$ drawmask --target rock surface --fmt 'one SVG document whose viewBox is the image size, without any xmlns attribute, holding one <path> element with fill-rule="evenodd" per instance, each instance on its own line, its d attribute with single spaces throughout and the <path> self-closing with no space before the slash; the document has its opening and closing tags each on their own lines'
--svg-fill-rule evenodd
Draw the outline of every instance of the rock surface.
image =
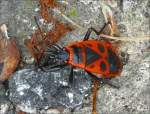
<svg viewBox="0 0 150 114">
<path fill-rule="evenodd" d="M 55 71 L 49 71 L 49 69 L 48 69 L 44 72 L 39 69 L 36 70 L 32 68 L 30 69 L 23 69 L 18 71 L 14 74 L 10 80 L 9 86 L 10 94 L 10 100 L 14 103 L 18 105 L 24 111 L 32 113 L 37 109 L 41 109 L 56 108 L 61 106 L 70 109 L 75 109 L 81 107 L 83 103 L 84 97 L 88 95 L 90 93 L 91 87 L 91 78 L 84 72 L 80 70 L 81 71 L 74 71 L 74 82 L 72 85 L 68 84 L 69 82 L 70 67 L 64 67 L 63 69 Z M 27 107 L 29 108 L 27 111 Z"/>
<path fill-rule="evenodd" d="M 97 108 L 99 114 L 103 113 L 106 114 L 114 113 L 117 114 L 121 113 L 126 114 L 134 114 L 132 113 L 139 114 L 150 114 L 150 99 L 149 101 L 150 93 L 150 83 L 149 85 L 150 79 L 150 52 L 149 48 L 150 44 L 150 41 L 140 41 L 142 42 L 122 42 L 120 49 L 125 55 L 122 57 L 128 57 L 123 70 L 121 76 L 113 80 L 114 83 L 118 83 L 120 86 L 119 90 L 107 86 L 100 87 L 98 95 Z M 68 17 L 83 27 L 85 30 L 76 28 L 75 32 L 78 34 L 77 36 L 69 34 L 59 42 L 62 44 L 66 44 L 71 41 L 80 40 L 84 35 L 87 28 L 92 26 L 97 28 L 101 28 L 105 22 L 105 20 L 102 12 L 102 8 L 104 4 L 110 8 L 116 21 L 118 26 L 119 26 L 120 36 L 134 37 L 135 41 L 137 36 L 141 38 L 146 35 L 150 35 L 150 0 L 125 0 L 115 1 L 109 2 L 109 0 L 64 0 L 68 2 L 60 10 L 65 13 Z M 0 0 L 0 24 L 4 23 L 8 24 L 10 36 L 15 36 L 20 43 L 21 47 L 23 47 L 23 40 L 31 35 L 36 27 L 33 17 L 34 15 L 38 15 L 38 4 L 37 0 L 32 0 L 34 1 L 28 0 Z M 88 101 L 88 105 L 76 112 L 85 114 L 91 113 L 91 105 Z M 29 56 L 25 48 L 22 48 L 23 53 L 23 57 L 25 56 L 29 57 Z M 17 85 L 13 80 L 10 84 Z M 24 74 L 22 77 L 22 81 L 25 80 Z M 18 102 L 14 96 L 13 100 Z M 14 89 L 12 87 L 12 91 L 15 91 L 15 86 Z M 42 105 L 38 103 L 34 105 Z M 64 20 L 61 16 L 60 19 Z M 94 33 L 92 37 L 95 37 Z M 69 112 L 66 109 L 65 112 Z M 37 79 L 43 77 L 38 77 Z M 58 99 L 63 100 L 64 99 Z"/>
</svg>

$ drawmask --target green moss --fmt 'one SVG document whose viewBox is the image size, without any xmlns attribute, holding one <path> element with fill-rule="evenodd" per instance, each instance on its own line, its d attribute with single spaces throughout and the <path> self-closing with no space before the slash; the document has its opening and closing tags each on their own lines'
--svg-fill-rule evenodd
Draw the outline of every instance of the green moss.
<svg viewBox="0 0 150 114">
<path fill-rule="evenodd" d="M 77 9 L 74 7 L 73 7 L 68 14 L 69 17 L 74 17 L 78 16 Z"/>
</svg>

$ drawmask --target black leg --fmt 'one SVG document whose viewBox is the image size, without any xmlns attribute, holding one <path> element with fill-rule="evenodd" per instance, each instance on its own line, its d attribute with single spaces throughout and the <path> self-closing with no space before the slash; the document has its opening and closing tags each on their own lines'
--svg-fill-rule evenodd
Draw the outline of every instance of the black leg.
<svg viewBox="0 0 150 114">
<path fill-rule="evenodd" d="M 107 79 L 99 78 L 95 75 L 89 72 L 87 72 L 89 75 L 96 79 L 100 81 L 100 83 L 106 84 L 114 88 L 119 89 L 120 87 L 116 85 L 115 85 L 109 81 L 111 80 L 109 79 Z"/>
<path fill-rule="evenodd" d="M 49 68 L 53 68 L 51 69 L 56 68 L 62 68 L 66 66 L 68 64 L 62 64 L 58 65 L 55 65 Z"/>
<path fill-rule="evenodd" d="M 108 85 L 114 88 L 118 89 L 121 88 L 117 85 L 113 84 L 110 80 L 111 79 L 103 79 L 102 82 L 103 83 Z"/>
<path fill-rule="evenodd" d="M 46 51 L 47 52 L 53 52 L 57 53 L 61 50 L 59 48 L 53 45 L 52 46 L 47 48 Z"/>
<path fill-rule="evenodd" d="M 67 65 L 65 64 L 60 64 L 62 65 L 57 65 L 49 67 L 50 66 L 44 67 L 45 69 L 43 70 L 50 72 L 54 72 L 62 69 Z M 56 64 L 57 64 L 57 63 L 56 62 Z"/>
<path fill-rule="evenodd" d="M 64 48 L 58 44 L 54 44 L 54 46 L 55 46 L 60 50 L 62 50 Z"/>
<path fill-rule="evenodd" d="M 100 79 L 95 75 L 90 72 L 86 71 L 89 75 L 98 80 Z"/>
<path fill-rule="evenodd" d="M 63 49 L 63 48 L 58 45 L 59 44 L 55 44 L 50 47 L 52 47 L 58 52 Z"/>
<path fill-rule="evenodd" d="M 74 76 L 73 71 L 73 67 L 71 67 L 71 69 L 69 77 L 69 84 L 72 85 L 73 83 L 73 79 L 74 78 L 73 74 Z"/>
<path fill-rule="evenodd" d="M 88 29 L 88 30 L 83 40 L 84 41 L 88 40 L 90 37 L 92 31 L 93 31 L 97 34 L 95 35 L 100 35 L 108 24 L 110 24 L 110 22 L 106 23 L 105 23 L 103 27 L 102 27 L 100 31 L 98 31 L 94 28 L 93 27 L 89 28 Z"/>
</svg>

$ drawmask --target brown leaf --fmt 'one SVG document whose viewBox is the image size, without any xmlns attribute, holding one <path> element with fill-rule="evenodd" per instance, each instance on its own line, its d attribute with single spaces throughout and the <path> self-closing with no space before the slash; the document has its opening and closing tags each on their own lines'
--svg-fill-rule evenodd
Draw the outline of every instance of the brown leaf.
<svg viewBox="0 0 150 114">
<path fill-rule="evenodd" d="M 17 46 L 15 39 L 11 39 L 13 38 L 9 39 L 1 39 L 0 42 L 0 62 L 4 64 L 2 71 L 0 75 L 0 81 L 4 81 L 7 80 L 16 69 L 20 61 L 21 57 L 20 52 Z"/>
</svg>

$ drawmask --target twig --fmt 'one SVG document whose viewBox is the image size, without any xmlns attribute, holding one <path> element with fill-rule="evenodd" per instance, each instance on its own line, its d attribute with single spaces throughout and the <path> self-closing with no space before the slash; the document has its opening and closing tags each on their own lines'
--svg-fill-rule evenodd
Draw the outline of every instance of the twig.
<svg viewBox="0 0 150 114">
<path fill-rule="evenodd" d="M 138 37 L 134 38 L 136 37 L 115 37 L 103 34 L 101 34 L 100 37 L 104 37 L 105 38 L 117 40 L 124 41 L 132 41 L 137 42 L 141 41 L 150 40 L 150 35 Z"/>
<path fill-rule="evenodd" d="M 42 38 L 44 39 L 44 35 L 38 23 L 36 16 L 34 16 L 35 22 L 40 32 Z"/>
<path fill-rule="evenodd" d="M 60 15 L 66 20 L 73 25 L 79 28 L 80 29 L 85 29 L 83 27 L 76 23 L 64 14 L 59 10 L 58 9 L 54 9 L 54 12 L 58 13 Z"/>
</svg>

